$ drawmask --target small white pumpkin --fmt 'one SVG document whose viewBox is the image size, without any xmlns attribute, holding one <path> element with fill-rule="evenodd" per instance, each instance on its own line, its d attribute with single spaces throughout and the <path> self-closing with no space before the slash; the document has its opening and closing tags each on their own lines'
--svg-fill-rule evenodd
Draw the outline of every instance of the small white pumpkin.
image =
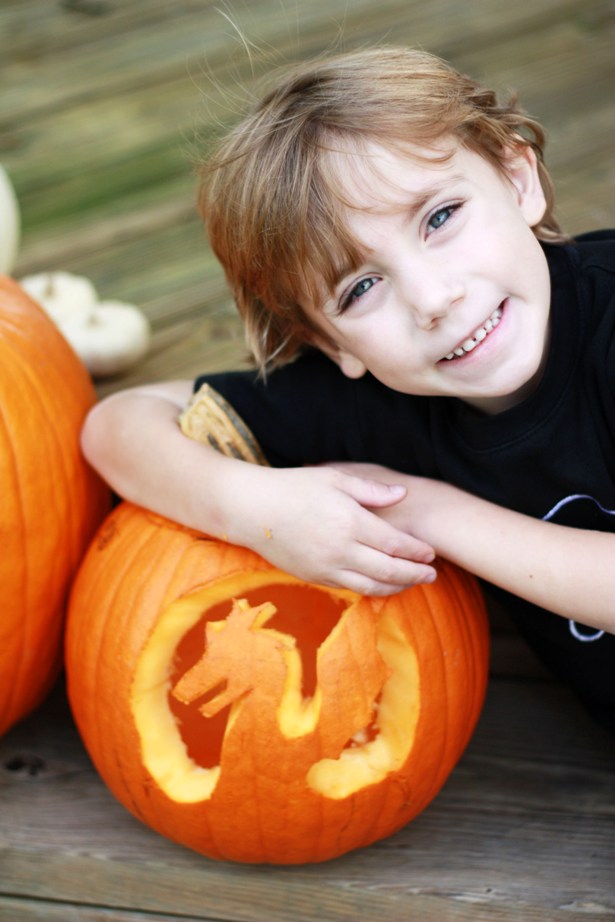
<svg viewBox="0 0 615 922">
<path fill-rule="evenodd" d="M 25 277 L 20 283 L 26 292 L 40 304 L 53 320 L 94 377 L 105 377 L 117 374 L 130 368 L 146 355 L 150 345 L 151 333 L 149 322 L 141 310 L 133 305 L 117 301 L 100 301 L 93 285 L 87 278 L 59 271 Z"/>
<path fill-rule="evenodd" d="M 0 164 L 0 272 L 4 274 L 10 274 L 16 262 L 19 247 L 21 226 L 20 213 L 18 202 L 14 189 L 8 175 Z"/>
<path fill-rule="evenodd" d="M 98 301 L 98 296 L 95 288 L 91 281 L 84 277 L 61 271 L 55 271 L 36 274 L 22 279 L 20 283 L 23 288 L 49 315 L 59 326 L 78 319 L 85 320 L 93 311 Z"/>
<path fill-rule="evenodd" d="M 90 372 L 95 377 L 104 377 L 114 375 L 131 367 L 147 354 L 150 343 L 150 327 L 146 317 L 139 309 L 132 305 L 117 301 L 98 302 L 94 309 L 83 322 L 78 322 L 78 317 L 63 326 L 63 332 Z"/>
</svg>

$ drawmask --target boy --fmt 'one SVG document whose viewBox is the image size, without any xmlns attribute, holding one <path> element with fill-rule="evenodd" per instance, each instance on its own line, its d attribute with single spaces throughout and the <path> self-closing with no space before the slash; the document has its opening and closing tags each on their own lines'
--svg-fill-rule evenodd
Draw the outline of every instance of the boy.
<svg viewBox="0 0 615 922">
<path fill-rule="evenodd" d="M 308 580 L 380 595 L 435 578 L 434 554 L 450 558 L 497 588 L 521 629 L 550 668 L 573 685 L 587 704 L 615 728 L 615 608 L 615 358 L 615 235 L 605 232 L 570 242 L 554 220 L 552 185 L 542 160 L 544 136 L 537 122 L 432 56 L 410 50 L 381 48 L 338 56 L 286 75 L 221 145 L 204 172 L 201 205 L 214 250 L 225 269 L 261 373 L 217 374 L 206 379 L 246 420 L 272 467 L 261 467 L 230 459 L 183 437 L 176 422 L 194 387 L 190 382 L 153 385 L 113 396 L 94 409 L 82 434 L 85 454 L 119 494 L 193 527 L 254 549 L 278 566 Z"/>
</svg>

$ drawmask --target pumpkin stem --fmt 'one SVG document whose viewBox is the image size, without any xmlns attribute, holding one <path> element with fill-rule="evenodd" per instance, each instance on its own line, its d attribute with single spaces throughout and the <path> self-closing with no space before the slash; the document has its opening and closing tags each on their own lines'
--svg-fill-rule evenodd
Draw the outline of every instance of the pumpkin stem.
<svg viewBox="0 0 615 922">
<path fill-rule="evenodd" d="M 268 463 L 250 429 L 227 401 L 208 384 L 204 384 L 194 396 L 184 412 L 179 416 L 179 424 L 183 433 L 194 440 L 208 444 L 225 455 L 268 467 Z"/>
</svg>

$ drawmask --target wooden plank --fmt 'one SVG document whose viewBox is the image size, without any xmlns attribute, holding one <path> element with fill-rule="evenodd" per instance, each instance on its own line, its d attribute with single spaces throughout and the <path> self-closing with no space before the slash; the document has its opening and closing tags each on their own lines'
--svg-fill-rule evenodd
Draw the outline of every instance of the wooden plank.
<svg viewBox="0 0 615 922">
<path fill-rule="evenodd" d="M 0 45 L 10 51 L 12 61 L 29 61 L 50 54 L 55 55 L 65 53 L 68 49 L 115 38 L 118 32 L 125 32 L 158 23 L 164 27 L 170 15 L 181 16 L 190 7 L 194 7 L 194 2 L 188 3 L 176 0 L 132 0 L 127 4 L 117 4 L 102 0 L 63 0 L 51 5 L 48 0 L 3 0 L 3 13 L 0 17 Z"/>
<path fill-rule="evenodd" d="M 603 922 L 615 918 L 612 903 L 602 903 L 590 877 L 582 891 L 571 893 L 564 878 L 557 906 L 540 906 L 535 900 L 535 893 L 524 875 L 515 900 L 511 902 L 506 878 L 489 871 L 475 876 L 475 889 L 444 891 L 437 886 L 431 890 L 413 881 L 414 875 L 405 873 L 406 862 L 400 862 L 395 855 L 382 855 L 382 866 L 388 860 L 397 876 L 396 883 L 388 886 L 380 882 L 375 872 L 368 873 L 367 879 L 333 883 L 319 872 L 220 867 L 186 862 L 180 867 L 152 861 L 147 866 L 107 859 L 104 863 L 78 856 L 69 863 L 61 856 L 48 855 L 43 859 L 39 854 L 22 856 L 26 886 L 33 886 L 27 877 L 27 862 L 38 861 L 40 887 L 68 892 L 68 900 L 78 905 L 83 899 L 83 891 L 108 902 L 110 914 L 118 910 L 127 911 L 122 905 L 116 906 L 114 900 L 133 902 L 137 898 L 144 915 L 168 913 L 174 917 L 237 922 L 288 922 L 289 918 L 302 922 L 347 920 L 351 922 L 396 922 L 405 918 L 437 922 L 443 919 L 465 922 L 508 922 L 513 919 L 534 922 L 587 922 L 588 916 Z M 11 854 L 9 870 L 16 876 L 20 870 L 19 857 Z M 501 838 L 493 836 L 489 843 L 496 854 L 501 850 Z M 468 851 L 467 861 L 474 864 L 484 856 Z M 567 874 L 566 861 L 560 861 L 560 872 Z M 537 865 L 542 862 L 539 852 L 533 851 Z M 591 843 L 578 842 L 585 848 Z"/>
<path fill-rule="evenodd" d="M 26 898 L 0 897 L 0 922 L 177 922 L 179 917 L 175 914 L 171 915 L 154 912 L 150 913 L 127 911 L 117 908 L 112 909 L 65 903 L 52 903 L 45 900 L 39 901 Z M 181 915 L 182 922 L 217 922 L 217 920 L 202 915 L 196 916 Z"/>
<path fill-rule="evenodd" d="M 603 94 L 612 84 L 614 72 L 612 25 L 605 4 L 593 4 L 594 12 L 603 11 L 604 15 L 600 16 L 589 26 L 580 15 L 555 23 L 547 29 L 528 32 L 521 37 L 512 35 L 489 48 L 478 48 L 472 45 L 456 56 L 455 64 L 479 80 L 495 87 L 502 93 L 516 91 L 525 107 L 541 121 L 552 119 L 554 125 L 569 118 L 571 114 L 599 105 L 607 98 Z"/>
<path fill-rule="evenodd" d="M 71 100 L 93 99 L 116 91 L 185 74 L 190 58 L 215 69 L 228 60 L 229 50 L 242 46 L 237 34 L 213 4 L 207 2 L 169 5 L 164 28 L 156 19 L 133 17 L 130 23 L 120 16 L 113 39 L 113 56 L 108 55 L 109 26 L 117 11 L 115 5 L 100 22 L 108 27 L 93 31 L 74 47 L 65 47 L 62 25 L 47 29 L 29 58 L 17 42 L 13 66 L 11 32 L 14 13 L 0 16 L 0 39 L 9 51 L 3 102 L 6 114 L 24 123 L 36 112 L 55 111 Z M 357 42 L 390 40 L 422 45 L 455 58 L 463 47 L 491 47 L 503 38 L 541 31 L 540 25 L 580 19 L 591 23 L 591 10 L 604 8 L 604 3 L 548 0 L 539 5 L 528 2 L 513 4 L 498 0 L 489 3 L 450 4 L 449 0 L 421 0 L 410 6 L 401 0 L 384 0 L 376 6 L 369 0 L 358 0 L 350 6 L 343 0 L 314 0 L 308 5 L 263 0 L 229 11 L 249 41 L 267 49 L 267 68 L 272 58 L 292 60 L 331 46 L 342 37 L 345 47 Z M 263 68 L 265 55 L 252 54 L 251 65 Z M 70 11 L 60 10 L 58 20 L 72 23 Z M 87 67 L 83 66 L 82 46 L 88 48 Z M 23 67 L 23 54 L 29 66 Z"/>
</svg>

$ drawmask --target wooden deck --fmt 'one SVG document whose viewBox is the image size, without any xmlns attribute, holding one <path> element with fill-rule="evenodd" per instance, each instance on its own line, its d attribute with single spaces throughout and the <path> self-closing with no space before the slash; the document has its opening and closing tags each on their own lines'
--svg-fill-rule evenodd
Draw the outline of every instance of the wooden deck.
<svg viewBox="0 0 615 922">
<path fill-rule="evenodd" d="M 24 234 L 16 276 L 61 268 L 91 277 L 103 297 L 130 300 L 146 310 L 155 331 L 151 355 L 131 374 L 97 384 L 101 395 L 134 383 L 236 366 L 244 360 L 242 335 L 220 273 L 206 247 L 195 212 L 190 157 L 207 126 L 233 117 L 217 87 L 248 86 L 273 63 L 303 58 L 334 46 L 350 47 L 381 40 L 423 45 L 493 86 L 518 89 L 527 108 L 545 123 L 550 137 L 549 161 L 557 183 L 562 221 L 573 233 L 615 224 L 615 6 L 612 0 L 285 0 L 130 0 L 2 0 L 0 7 L 0 159 L 12 177 L 22 208 Z M 615 741 L 594 726 L 567 692 L 544 674 L 501 615 L 496 617 L 491 684 L 484 713 L 471 745 L 440 795 L 417 820 L 388 840 L 324 865 L 298 868 L 251 868 L 211 862 L 167 841 L 136 822 L 112 798 L 92 768 L 71 721 L 61 684 L 40 710 L 0 741 L 0 922 L 204 921 L 213 922 L 336 922 L 413 922 L 419 920 L 582 922 L 615 919 Z M 227 13 L 259 49 L 249 59 Z"/>
</svg>

